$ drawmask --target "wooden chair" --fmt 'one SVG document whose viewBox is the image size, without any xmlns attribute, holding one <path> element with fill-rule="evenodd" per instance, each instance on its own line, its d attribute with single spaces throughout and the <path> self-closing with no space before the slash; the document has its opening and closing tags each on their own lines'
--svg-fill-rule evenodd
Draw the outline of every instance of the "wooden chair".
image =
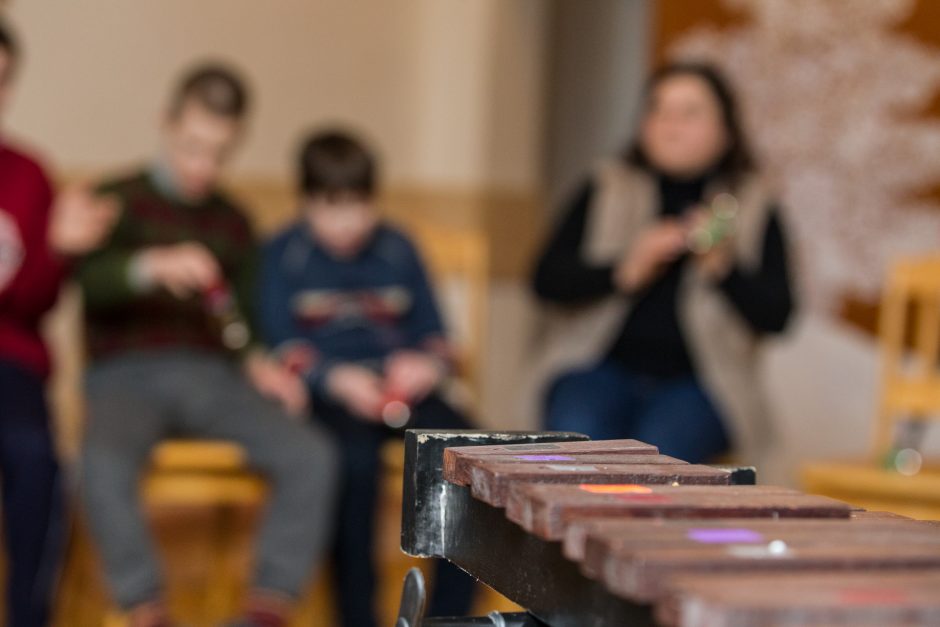
<svg viewBox="0 0 940 627">
<path fill-rule="evenodd" d="M 895 431 L 900 420 L 930 421 L 940 419 L 940 257 L 925 257 L 902 261 L 895 266 L 883 296 L 879 331 L 882 356 L 882 386 L 874 451 L 876 455 L 884 455 L 894 444 Z"/>
<path fill-rule="evenodd" d="M 917 517 L 940 518 L 940 470 L 928 463 L 920 471 L 908 476 L 886 467 L 885 459 L 891 455 L 896 443 L 897 429 L 905 420 L 923 428 L 940 418 L 940 255 L 901 260 L 892 270 L 882 296 L 879 324 L 879 340 L 881 356 L 881 388 L 874 440 L 870 459 L 859 462 L 825 462 L 809 464 L 803 468 L 803 481 L 807 490 L 843 499 L 871 509 L 886 509 Z"/>
<path fill-rule="evenodd" d="M 489 249 L 486 234 L 477 230 L 443 227 L 424 222 L 411 225 L 405 228 L 413 237 L 428 267 L 437 291 L 439 303 L 457 353 L 459 379 L 467 383 L 473 395 L 472 402 L 479 403 L 482 393 L 482 371 L 487 329 L 489 282 Z"/>
</svg>

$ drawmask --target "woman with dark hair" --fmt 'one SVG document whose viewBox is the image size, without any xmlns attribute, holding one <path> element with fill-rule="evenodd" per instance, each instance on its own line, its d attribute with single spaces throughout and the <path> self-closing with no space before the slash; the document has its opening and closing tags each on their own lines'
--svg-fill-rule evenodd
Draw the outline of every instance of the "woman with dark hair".
<svg viewBox="0 0 940 627">
<path fill-rule="evenodd" d="M 583 432 L 594 438 L 635 438 L 657 445 L 664 453 L 694 462 L 707 461 L 733 447 L 751 461 L 762 454 L 770 433 L 755 377 L 755 350 L 761 335 L 783 331 L 793 307 L 784 230 L 777 205 L 759 178 L 739 123 L 736 105 L 729 86 L 714 68 L 696 63 L 665 66 L 650 78 L 637 137 L 620 158 L 601 165 L 575 194 L 537 264 L 534 280 L 535 293 L 554 313 L 536 372 L 550 385 L 544 390 L 545 428 Z"/>
</svg>

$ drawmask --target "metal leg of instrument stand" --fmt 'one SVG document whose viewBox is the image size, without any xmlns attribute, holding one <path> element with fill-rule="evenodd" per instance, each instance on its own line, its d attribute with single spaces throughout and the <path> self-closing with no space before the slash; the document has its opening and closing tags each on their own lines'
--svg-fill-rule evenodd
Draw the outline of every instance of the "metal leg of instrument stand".
<svg viewBox="0 0 940 627">
<path fill-rule="evenodd" d="M 426 588 L 423 575 L 418 568 L 411 568 L 407 574 L 404 582 L 399 614 L 395 627 L 537 627 L 541 624 L 525 613 L 502 614 L 495 611 L 486 617 L 466 618 L 425 618 L 426 596 Z"/>
</svg>

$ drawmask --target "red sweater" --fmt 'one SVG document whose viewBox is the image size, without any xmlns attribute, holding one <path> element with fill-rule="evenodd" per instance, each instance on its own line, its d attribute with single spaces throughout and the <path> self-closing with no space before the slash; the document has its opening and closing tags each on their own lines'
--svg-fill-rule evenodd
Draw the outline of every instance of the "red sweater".
<svg viewBox="0 0 940 627">
<path fill-rule="evenodd" d="M 35 160 L 7 145 L 0 143 L 0 360 L 12 361 L 42 376 L 47 376 L 50 368 L 48 353 L 39 332 L 40 319 L 55 303 L 64 271 L 63 265 L 49 249 L 47 242 L 47 230 L 53 195 L 52 188 L 42 168 Z"/>
</svg>

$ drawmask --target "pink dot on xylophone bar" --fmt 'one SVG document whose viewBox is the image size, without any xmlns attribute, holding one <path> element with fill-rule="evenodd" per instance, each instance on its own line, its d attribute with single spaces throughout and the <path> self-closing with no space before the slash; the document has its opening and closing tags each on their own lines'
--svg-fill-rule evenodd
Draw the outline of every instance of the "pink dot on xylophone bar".
<svg viewBox="0 0 940 627">
<path fill-rule="evenodd" d="M 909 597 L 903 590 L 888 588 L 860 587 L 841 590 L 839 596 L 843 602 L 855 605 L 876 605 L 899 604 L 907 602 Z"/>
</svg>

